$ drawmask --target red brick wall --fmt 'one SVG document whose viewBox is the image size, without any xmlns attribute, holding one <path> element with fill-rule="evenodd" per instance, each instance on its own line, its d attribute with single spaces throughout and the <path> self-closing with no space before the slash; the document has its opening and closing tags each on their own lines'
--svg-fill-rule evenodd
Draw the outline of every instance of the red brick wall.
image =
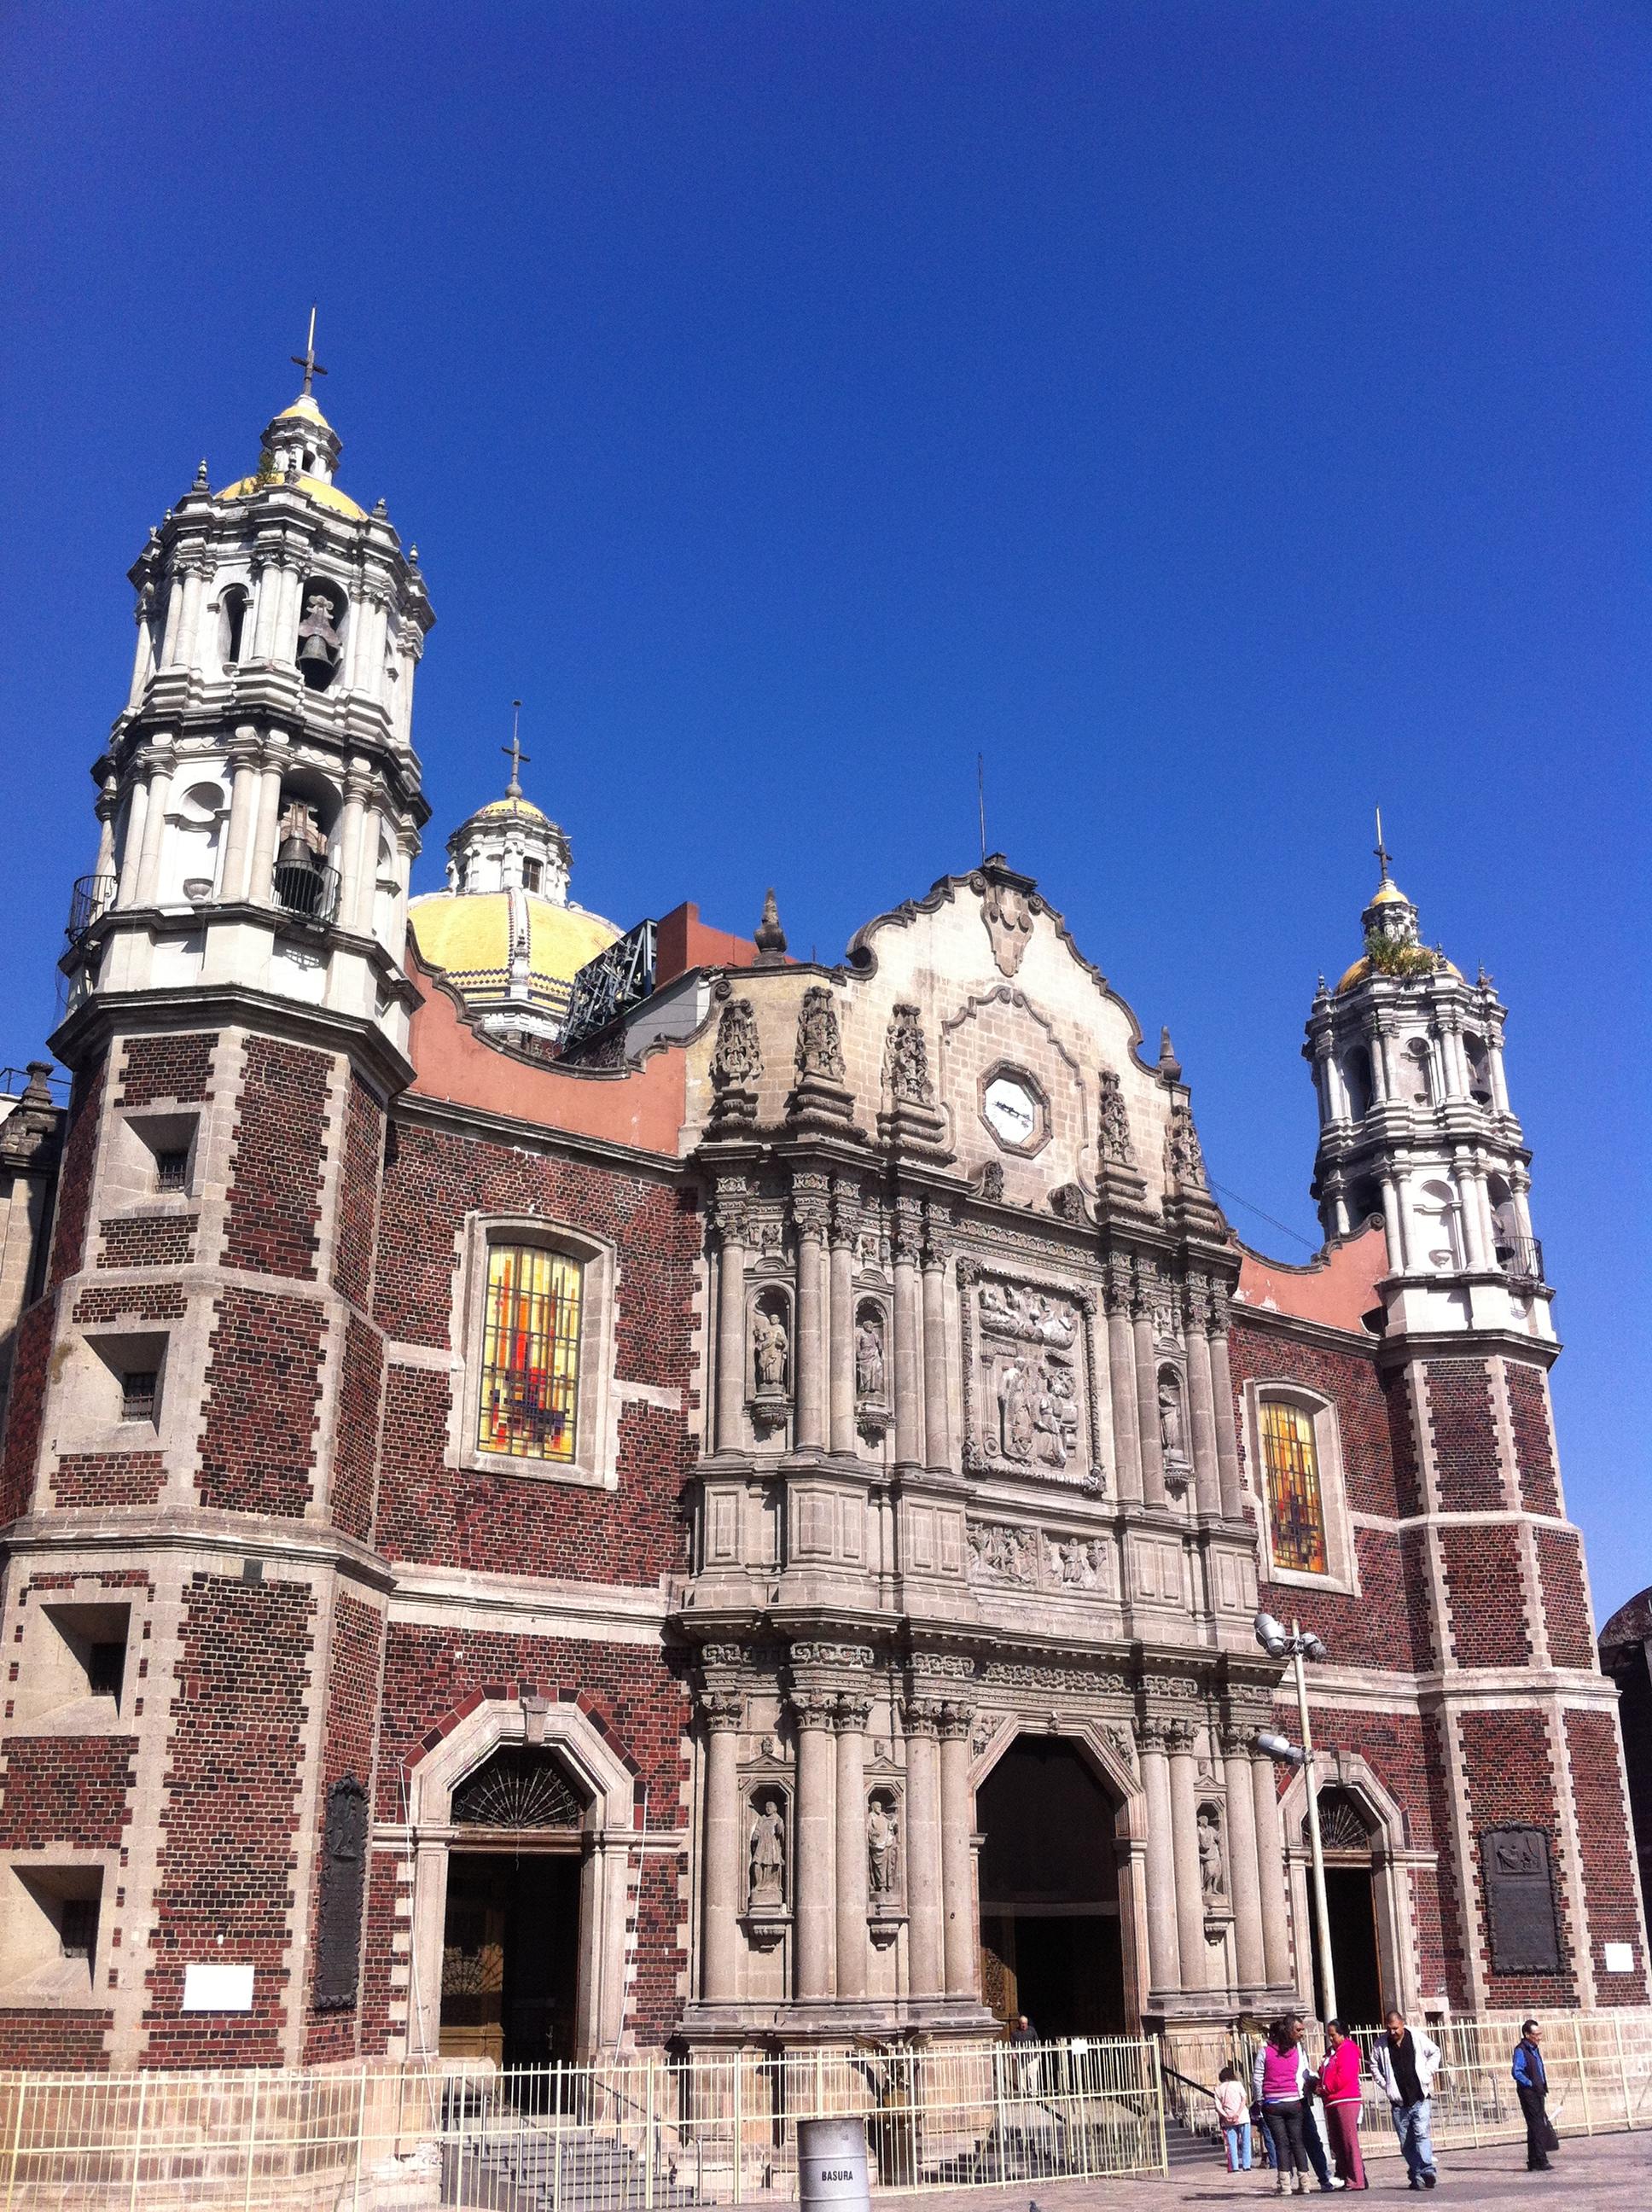
<svg viewBox="0 0 1652 2212">
<path fill-rule="evenodd" d="M 333 1270 L 333 1284 L 348 1300 L 365 1309 L 371 1297 L 374 1255 L 377 1235 L 380 1177 L 384 1146 L 385 1111 L 359 1075 L 352 1071 L 347 1106 Z"/>
<path fill-rule="evenodd" d="M 28 1310 L 22 1317 L 15 1337 L 12 1376 L 6 1405 L 4 1455 L 0 1465 L 0 1522 L 9 1522 L 28 1510 L 33 1502 L 44 1411 L 44 1401 L 57 1310 L 56 1297 L 49 1297 Z"/>
<path fill-rule="evenodd" d="M 0 1849 L 24 1850 L 70 1843 L 85 1848 L 116 1849 L 125 1839 L 129 1793 L 135 1778 L 136 1738 L 125 1736 L 12 1736 L 0 1740 L 5 1763 L 3 1805 L 0 1807 Z M 104 1909 L 106 1920 L 112 1900 L 106 1898 Z"/>
<path fill-rule="evenodd" d="M 45 2012 L 0 2008 L 0 2066 L 38 2071 L 107 2072 L 110 2063 L 104 2040 L 112 2021 L 112 2012 L 93 2008 Z"/>
<path fill-rule="evenodd" d="M 96 1285 L 82 1291 L 75 1304 L 74 1322 L 83 1326 L 106 1325 L 119 1319 L 168 1320 L 181 1318 L 186 1310 L 186 1297 L 181 1286 L 173 1283 Z"/>
<path fill-rule="evenodd" d="M 52 1504 L 59 1508 L 88 1506 L 135 1507 L 154 1504 L 160 1499 L 165 1480 L 165 1457 L 160 1451 L 121 1451 L 63 1455 L 51 1477 Z"/>
<path fill-rule="evenodd" d="M 1439 1714 L 1431 1712 L 1422 1717 L 1432 1834 L 1439 1857 L 1438 1882 L 1435 1902 L 1439 1916 L 1439 1957 L 1445 1990 L 1455 2006 L 1467 2005 L 1471 1996 L 1461 1901 L 1461 1880 L 1452 1813 L 1452 1768 L 1446 1725 Z M 1424 1978 L 1424 1988 L 1430 1995 L 1435 1986 Z"/>
<path fill-rule="evenodd" d="M 1648 2002 L 1647 1967 L 1637 1909 L 1637 1876 L 1628 1838 L 1628 1815 L 1619 1778 L 1616 1725 L 1610 1713 L 1573 1711 L 1565 1713 L 1568 1755 L 1596 1983 L 1596 2002 L 1604 2005 L 1640 2005 Z M 1604 1945 L 1610 1941 L 1631 1945 L 1636 1966 L 1632 1974 L 1609 1974 L 1605 1972 Z"/>
<path fill-rule="evenodd" d="M 203 1505 L 285 1517 L 301 1516 L 313 1494 L 312 1478 L 321 1388 L 322 1308 L 313 1300 L 228 1287 L 215 1302 L 216 1325 L 210 1338 L 198 1486 Z"/>
<path fill-rule="evenodd" d="M 189 1033 L 132 1037 L 127 1040 L 118 1103 L 131 1107 L 146 1106 L 158 1101 L 187 1103 L 204 1101 L 212 1095 L 207 1087 L 219 1038 L 216 1032 Z"/>
<path fill-rule="evenodd" d="M 1400 1669 L 1425 1670 L 1433 1664 L 1426 1547 L 1421 1532 L 1357 1528 L 1353 1532 L 1361 1593 L 1354 1595 L 1262 1580 L 1258 1586 L 1260 1606 L 1286 1620 L 1295 1616 L 1324 1638 L 1341 1663 L 1365 1663 Z"/>
<path fill-rule="evenodd" d="M 1509 1361 L 1504 1365 L 1513 1437 L 1518 1465 L 1521 1504 L 1527 1511 L 1558 1517 L 1562 1510 L 1549 1421 L 1547 1380 L 1543 1370 L 1525 1363 Z"/>
<path fill-rule="evenodd" d="M 224 1258 L 226 1265 L 304 1279 L 315 1278 L 325 1148 L 324 1139 L 331 1062 L 325 1054 L 254 1034 L 246 1039 L 246 1066 L 235 1127 Z"/>
<path fill-rule="evenodd" d="M 1316 1393 L 1335 1406 L 1350 1507 L 1355 1510 L 1397 1517 L 1410 1509 L 1412 1499 L 1401 1497 L 1396 1484 L 1394 1421 L 1400 1419 L 1409 1454 L 1409 1413 L 1402 1397 L 1397 1407 L 1376 1367 L 1375 1353 L 1351 1347 L 1345 1352 L 1301 1341 L 1250 1318 L 1236 1307 L 1230 1338 L 1230 1359 L 1236 1394 L 1247 1381 L 1264 1385 L 1270 1381 L 1293 1382 Z M 1247 1468 L 1254 1489 L 1264 1480 L 1262 1469 Z M 1236 1395 L 1236 1413 L 1242 1441 L 1248 1448 Z"/>
<path fill-rule="evenodd" d="M 1517 1531 L 1511 1524 L 1442 1528 L 1439 1533 L 1449 1607 L 1450 1632 L 1456 1659 L 1462 1667 L 1513 1667 L 1530 1664 L 1533 1657 Z"/>
<path fill-rule="evenodd" d="M 1424 1370 L 1427 1402 L 1441 1509 L 1446 1510 L 1496 1509 L 1505 1503 L 1488 1364 L 1477 1359 L 1429 1360 Z"/>
<path fill-rule="evenodd" d="M 1558 1821 L 1552 1778 L 1548 1729 L 1544 1715 L 1530 1710 L 1464 1712 L 1459 1722 L 1463 1755 L 1461 1775 L 1468 1791 L 1476 1861 L 1472 1916 L 1476 1947 L 1485 1970 L 1491 2007 L 1498 2010 L 1525 2005 L 1536 2008 L 1576 2006 L 1577 1996 L 1564 1916 L 1564 1884 L 1558 1852 Z M 1548 1832 L 1556 1894 L 1562 1971 L 1555 1975 L 1495 1973 L 1485 1915 L 1482 1838 L 1488 1829 L 1506 1824 L 1533 1825 Z"/>
<path fill-rule="evenodd" d="M 54 1288 L 82 1265 L 94 1170 L 99 1122 L 106 1071 L 106 1061 L 100 1058 L 75 1079 L 57 1188 L 49 1283 Z"/>
<path fill-rule="evenodd" d="M 328 1668 L 325 1747 L 315 1817 L 319 1832 L 325 1820 L 328 1795 L 335 1783 L 349 1776 L 360 1782 L 372 1807 L 374 1738 L 379 1710 L 383 1618 L 375 1609 L 345 1594 L 340 1594 L 335 1612 Z M 361 2049 L 358 2034 L 361 2002 L 349 2009 L 317 2011 L 304 1991 L 305 2022 L 304 2063 L 312 2064 L 356 2056 Z M 311 1985 L 319 1964 L 315 1947 L 319 1917 L 321 1866 L 318 1850 L 309 1905 Z"/>
<path fill-rule="evenodd" d="M 1574 1532 L 1540 1528 L 1535 1532 L 1540 1587 L 1552 1659 L 1556 1665 L 1598 1670 L 1593 1627 L 1583 1583 L 1581 1540 Z"/>
<path fill-rule="evenodd" d="M 410 1923 L 396 1917 L 395 1903 L 398 1895 L 411 1895 L 398 1881 L 398 1869 L 404 1862 L 394 1850 L 369 1850 L 365 1916 L 367 1928 L 360 2006 L 360 2053 L 369 2059 L 385 2055 L 392 2030 L 390 2017 L 392 1966 L 396 1961 L 396 1935 L 405 1932 Z M 405 1990 L 398 1994 L 405 2000 Z"/>
<path fill-rule="evenodd" d="M 107 1218 L 100 1223 L 103 1243 L 96 1264 L 100 1269 L 189 1265 L 193 1262 L 198 1217 L 192 1213 L 162 1213 Z"/>
<path fill-rule="evenodd" d="M 376 1464 L 384 1360 L 382 1341 L 376 1330 L 352 1313 L 348 1318 L 338 1395 L 331 1477 L 331 1517 L 336 1526 L 364 1540 L 371 1536 L 374 1509 L 374 1479 Z"/>
<path fill-rule="evenodd" d="M 150 2021 L 146 2063 L 157 2065 L 279 2064 L 289 1973 L 288 1917 L 293 1901 L 302 1727 L 310 1686 L 314 1603 L 308 1586 L 197 1574 L 191 1577 L 170 1710 L 173 1725 L 160 1829 L 155 1923 L 148 1982 Z M 179 2011 L 186 1963 L 229 1959 L 256 1967 L 253 2008 L 248 2014 L 182 2014 Z"/>
</svg>

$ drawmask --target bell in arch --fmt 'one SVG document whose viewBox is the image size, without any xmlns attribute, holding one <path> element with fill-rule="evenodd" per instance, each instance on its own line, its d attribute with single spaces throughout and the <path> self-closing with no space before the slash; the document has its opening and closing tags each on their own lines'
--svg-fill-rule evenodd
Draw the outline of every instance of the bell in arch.
<svg viewBox="0 0 1652 2212">
<path fill-rule="evenodd" d="M 298 633 L 297 664 L 307 681 L 317 687 L 328 684 L 339 664 L 343 640 L 337 626 L 334 603 L 326 592 L 315 589 L 307 594 Z"/>
</svg>

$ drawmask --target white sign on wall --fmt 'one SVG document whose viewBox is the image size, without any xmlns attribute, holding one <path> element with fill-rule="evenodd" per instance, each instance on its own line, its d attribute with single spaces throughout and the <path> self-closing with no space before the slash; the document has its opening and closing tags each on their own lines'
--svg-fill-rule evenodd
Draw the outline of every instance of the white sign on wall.
<svg viewBox="0 0 1652 2212">
<path fill-rule="evenodd" d="M 252 2010 L 255 1968 L 250 1964 L 196 1963 L 186 1965 L 182 2006 L 183 2012 L 246 2013 Z"/>
<path fill-rule="evenodd" d="M 1608 1972 L 1631 1972 L 1634 1971 L 1633 1947 L 1626 1943 L 1608 1942 L 1604 1946 L 1604 1970 Z"/>
</svg>

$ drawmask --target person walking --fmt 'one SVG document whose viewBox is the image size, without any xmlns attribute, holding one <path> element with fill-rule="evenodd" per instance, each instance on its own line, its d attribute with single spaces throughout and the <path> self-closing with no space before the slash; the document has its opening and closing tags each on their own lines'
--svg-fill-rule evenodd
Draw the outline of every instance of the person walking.
<svg viewBox="0 0 1652 2212">
<path fill-rule="evenodd" d="M 1364 2166 L 1358 2132 L 1361 2102 L 1360 2057 L 1358 2047 L 1339 2021 L 1327 2021 L 1327 2056 L 1321 2066 L 1320 2076 L 1332 2151 L 1338 2175 L 1349 2188 L 1364 2189 L 1369 2186 Z"/>
<path fill-rule="evenodd" d="M 1275 2195 L 1306 2194 L 1309 2162 L 1302 2130 L 1307 2062 L 1293 2023 L 1281 2017 L 1270 2024 L 1267 2039 L 1257 2053 L 1253 2069 L 1253 2089 L 1262 2107 L 1276 2170 Z"/>
<path fill-rule="evenodd" d="M 1321 2191 L 1328 2192 L 1346 2185 L 1333 2174 L 1325 2129 L 1316 2103 L 1322 2094 L 1320 2077 L 1308 2063 L 1305 2051 L 1306 2023 L 1301 2014 L 1289 2015 L 1291 2029 L 1298 2045 L 1303 2047 L 1303 2129 L 1304 2146 Z"/>
<path fill-rule="evenodd" d="M 1540 2049 L 1541 2028 L 1537 2020 L 1528 2018 L 1522 2022 L 1521 2038 L 1513 2054 L 1512 2072 L 1527 2128 L 1527 2171 L 1551 2171 L 1549 2152 L 1558 2147 L 1558 2137 L 1546 2112 L 1546 2072 Z"/>
<path fill-rule="evenodd" d="M 1252 2140 L 1249 2101 L 1235 2066 L 1230 2063 L 1222 2067 L 1213 2097 L 1225 2144 L 1227 2170 L 1231 2172 L 1252 2170 Z"/>
<path fill-rule="evenodd" d="M 1372 2052 L 1371 2070 L 1388 2097 L 1394 2127 L 1407 2166 L 1412 2191 L 1436 2187 L 1437 2178 L 1430 2134 L 1430 2101 L 1433 2081 L 1441 2064 L 1441 2051 L 1425 2033 L 1411 2031 L 1397 2008 L 1388 2014 L 1386 2037 L 1379 2039 Z"/>
</svg>

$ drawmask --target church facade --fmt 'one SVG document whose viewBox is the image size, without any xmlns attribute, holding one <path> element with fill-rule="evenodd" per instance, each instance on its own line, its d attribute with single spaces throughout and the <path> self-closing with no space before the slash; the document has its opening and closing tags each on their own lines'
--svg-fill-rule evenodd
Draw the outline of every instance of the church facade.
<svg viewBox="0 0 1652 2212">
<path fill-rule="evenodd" d="M 1582 1542 L 1565 1516 L 1546 1380 L 1557 1348 L 1494 989 L 1429 950 L 1384 859 L 1357 962 L 1308 1012 L 1323 1250 L 1298 1267 L 1243 1247 L 1211 1191 L 1186 1082 L 1033 882 L 996 855 L 865 924 L 837 964 L 792 959 L 773 906 L 749 940 L 708 930 L 689 908 L 627 935 L 569 903 L 568 838 L 513 787 L 455 834 L 447 892 L 409 903 L 426 818 L 411 695 L 432 613 L 416 553 L 337 484 L 339 443 L 307 388 L 267 429 L 258 471 L 215 493 L 203 471 L 138 557 L 134 677 L 94 773 L 100 846 L 72 904 L 57 1056 L 74 1080 L 60 1131 L 40 1084 L 13 1112 L 11 1375 L 3 1444 L 0 2062 L 93 2068 L 471 2055 L 516 2064 L 645 2048 L 979 2034 L 1024 2011 L 1043 2033 L 1136 2033 L 1320 2001 L 1303 1778 L 1257 1740 L 1298 1729 L 1294 1691 L 1252 1633 L 1259 1607 L 1323 1638 L 1309 1685 L 1336 2003 L 1345 2016 L 1643 2004 L 1649 1992 L 1614 1689 L 1598 1670 Z M 592 961 L 631 979 L 571 1025 Z"/>
</svg>

